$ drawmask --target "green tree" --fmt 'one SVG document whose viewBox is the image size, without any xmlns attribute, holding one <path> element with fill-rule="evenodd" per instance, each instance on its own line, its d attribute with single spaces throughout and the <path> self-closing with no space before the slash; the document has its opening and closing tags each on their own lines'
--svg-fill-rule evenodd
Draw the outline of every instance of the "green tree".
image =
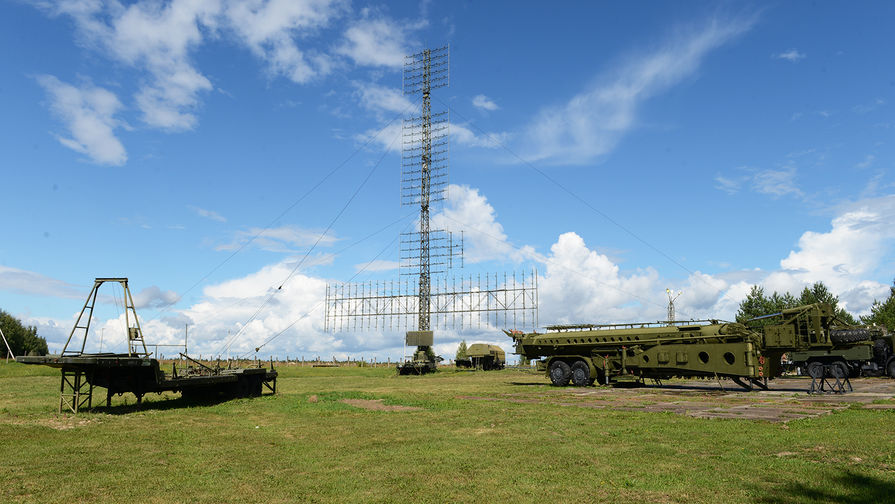
<svg viewBox="0 0 895 504">
<path fill-rule="evenodd" d="M 467 345 L 464 339 L 460 343 L 456 352 L 455 360 L 467 359 Z"/>
<path fill-rule="evenodd" d="M 4 311 L 0 309 L 0 327 L 14 355 L 46 355 L 48 351 L 46 340 L 42 337 L 37 336 L 37 331 L 36 327 L 23 325 L 20 320 L 16 318 Z M 9 352 L 4 344 L 0 350 L 5 358 Z"/>
<path fill-rule="evenodd" d="M 839 301 L 839 297 L 832 294 L 823 282 L 817 282 L 810 287 L 805 287 L 799 297 L 797 305 L 811 304 L 816 303 L 826 303 L 833 306 L 835 315 L 841 320 L 851 325 L 855 325 L 858 323 L 853 316 L 838 305 Z"/>
<path fill-rule="evenodd" d="M 823 282 L 817 282 L 811 286 L 804 288 L 798 298 L 788 292 L 781 294 L 774 292 L 768 297 L 762 286 L 753 285 L 748 295 L 740 304 L 736 317 L 737 322 L 744 323 L 753 318 L 780 312 L 786 309 L 808 304 L 821 303 L 827 303 L 833 306 L 834 312 L 841 321 L 854 325 L 858 323 L 852 315 L 839 306 L 839 298 L 831 293 Z M 775 322 L 771 319 L 754 321 L 749 324 L 760 327 Z"/>
<path fill-rule="evenodd" d="M 889 297 L 884 301 L 875 300 L 870 309 L 870 315 L 861 318 L 861 322 L 865 324 L 874 324 L 884 326 L 890 332 L 895 331 L 895 281 L 890 289 Z"/>
</svg>

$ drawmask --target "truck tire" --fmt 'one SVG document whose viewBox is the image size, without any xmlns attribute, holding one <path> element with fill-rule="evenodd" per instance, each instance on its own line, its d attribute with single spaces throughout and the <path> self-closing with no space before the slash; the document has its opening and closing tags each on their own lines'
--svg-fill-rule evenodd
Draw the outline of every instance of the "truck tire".
<svg viewBox="0 0 895 504">
<path fill-rule="evenodd" d="M 582 387 L 590 385 L 590 369 L 586 362 L 578 359 L 571 367 L 571 381 L 574 386 Z"/>
<path fill-rule="evenodd" d="M 830 333 L 830 340 L 835 344 L 850 343 L 868 340 L 872 338 L 870 331 L 866 329 L 845 329 L 841 330 L 832 330 Z"/>
<path fill-rule="evenodd" d="M 895 360 L 891 360 L 893 361 L 890 361 L 887 367 L 888 374 L 890 378 L 895 378 Z"/>
<path fill-rule="evenodd" d="M 567 363 L 561 360 L 555 360 L 550 364 L 549 375 L 550 373 L 551 382 L 556 386 L 567 386 L 571 377 L 571 368 Z"/>
<path fill-rule="evenodd" d="M 811 378 L 815 379 L 819 379 L 823 377 L 824 371 L 824 367 L 822 363 L 818 361 L 812 361 L 807 364 L 806 369 L 807 373 Z"/>
</svg>

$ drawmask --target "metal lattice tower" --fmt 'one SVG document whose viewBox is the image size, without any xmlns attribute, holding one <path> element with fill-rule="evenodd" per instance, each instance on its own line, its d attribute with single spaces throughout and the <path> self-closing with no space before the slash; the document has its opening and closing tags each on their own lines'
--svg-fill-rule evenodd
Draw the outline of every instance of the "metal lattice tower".
<svg viewBox="0 0 895 504">
<path fill-rule="evenodd" d="M 537 272 L 507 275 L 488 274 L 449 279 L 443 276 L 459 261 L 462 268 L 463 234 L 458 237 L 450 231 L 430 228 L 430 210 L 445 199 L 448 183 L 449 122 L 447 112 L 432 112 L 431 91 L 449 85 L 449 48 L 428 49 L 406 57 L 403 74 L 403 94 L 421 97 L 420 114 L 403 119 L 402 144 L 401 205 L 419 207 L 419 230 L 401 234 L 400 271 L 408 279 L 401 281 L 332 284 L 327 286 L 325 324 L 326 330 L 391 330 L 406 329 L 405 345 L 416 347 L 415 362 L 420 353 L 431 349 L 433 342 L 432 328 L 436 326 L 468 328 L 502 324 L 513 328 L 537 326 Z M 429 369 L 434 370 L 434 360 Z"/>
<path fill-rule="evenodd" d="M 403 185 L 402 192 L 409 193 L 410 198 L 402 198 L 405 204 L 419 204 L 418 263 L 418 331 L 430 331 L 431 305 L 431 291 L 430 206 L 433 199 L 443 200 L 447 167 L 446 150 L 439 150 L 448 144 L 447 123 L 444 114 L 432 115 L 430 94 L 433 89 L 447 86 L 449 82 L 449 55 L 448 46 L 432 50 L 428 49 L 406 57 L 403 75 L 403 89 L 405 95 L 422 94 L 421 116 L 405 119 L 403 123 L 404 153 L 402 157 Z"/>
</svg>

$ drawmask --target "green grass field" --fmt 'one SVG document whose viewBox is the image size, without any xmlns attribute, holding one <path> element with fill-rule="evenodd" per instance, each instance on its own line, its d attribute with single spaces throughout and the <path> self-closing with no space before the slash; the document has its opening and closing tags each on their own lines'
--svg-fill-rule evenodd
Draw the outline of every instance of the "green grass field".
<svg viewBox="0 0 895 504">
<path fill-rule="evenodd" d="M 199 406 L 168 396 L 148 396 L 139 410 L 132 396 L 116 397 L 110 410 L 78 415 L 56 415 L 60 372 L 51 368 L 0 363 L 0 502 L 275 502 L 782 502 L 895 502 L 895 411 L 852 408 L 816 418 L 780 423 L 747 420 L 699 419 L 671 413 L 626 412 L 560 405 L 547 401 L 515 402 L 461 399 L 464 395 L 488 398 L 510 394 L 556 394 L 543 376 L 516 370 L 493 372 L 444 372 L 424 377 L 398 377 L 388 368 L 341 368 L 279 367 L 278 395 Z M 411 411 L 363 410 L 340 401 L 347 398 L 382 399 L 384 404 L 419 407 Z"/>
</svg>

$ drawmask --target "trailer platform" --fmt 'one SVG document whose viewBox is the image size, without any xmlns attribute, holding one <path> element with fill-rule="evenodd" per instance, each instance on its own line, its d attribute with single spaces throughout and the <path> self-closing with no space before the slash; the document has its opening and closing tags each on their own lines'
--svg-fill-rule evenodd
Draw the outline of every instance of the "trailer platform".
<svg viewBox="0 0 895 504">
<path fill-rule="evenodd" d="M 272 393 L 276 392 L 277 370 L 263 367 L 233 368 L 210 367 L 184 356 L 198 366 L 182 368 L 179 373 L 175 363 L 171 375 L 162 371 L 157 359 L 135 355 L 107 354 L 92 354 L 32 356 L 19 356 L 18 361 L 25 364 L 44 365 L 61 369 L 59 412 L 66 410 L 76 413 L 85 408 L 93 408 L 93 387 L 106 388 L 106 406 L 111 406 L 111 398 L 114 394 L 133 393 L 139 404 L 146 393 L 160 393 L 166 391 L 180 392 L 182 397 L 192 399 L 207 399 L 261 396 L 265 387 Z"/>
</svg>

